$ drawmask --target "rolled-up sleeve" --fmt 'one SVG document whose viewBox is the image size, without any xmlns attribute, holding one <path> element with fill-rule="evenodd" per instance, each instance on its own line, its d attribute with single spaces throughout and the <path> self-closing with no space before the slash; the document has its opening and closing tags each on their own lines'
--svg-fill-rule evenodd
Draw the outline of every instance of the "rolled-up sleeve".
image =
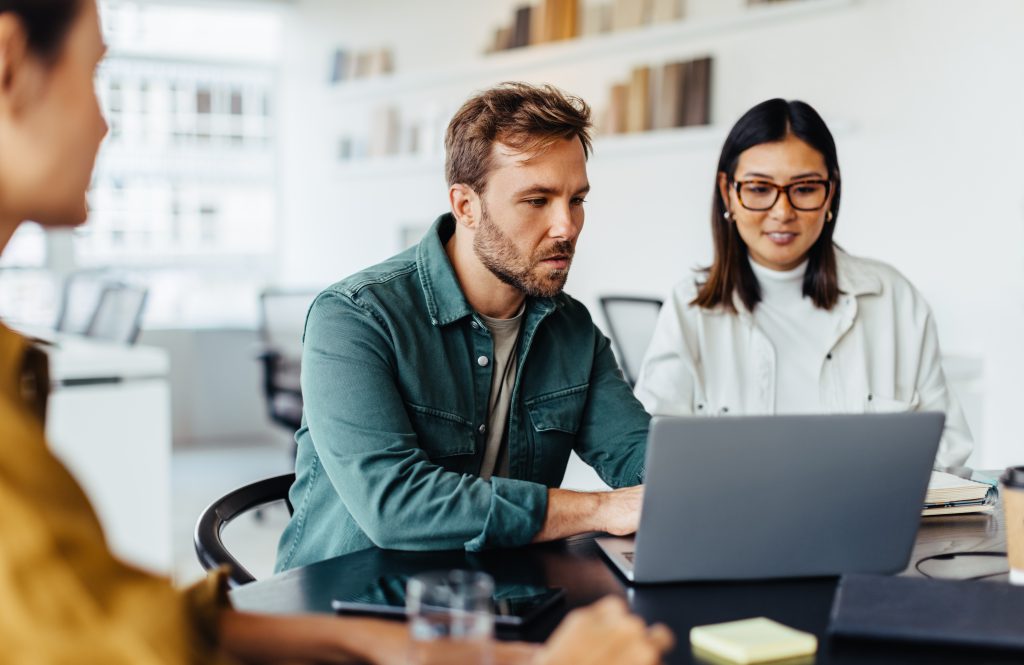
<svg viewBox="0 0 1024 665">
<path fill-rule="evenodd" d="M 397 353 L 385 322 L 372 307 L 339 292 L 324 292 L 314 303 L 307 318 L 301 377 L 306 422 L 316 452 L 333 487 L 354 520 L 374 544 L 383 548 L 412 550 L 465 549 L 478 550 L 493 547 L 511 547 L 529 543 L 542 526 L 547 506 L 547 488 L 537 483 L 499 478 L 488 481 L 471 474 L 454 473 L 432 462 L 418 440 L 401 394 L 396 367 Z"/>
</svg>

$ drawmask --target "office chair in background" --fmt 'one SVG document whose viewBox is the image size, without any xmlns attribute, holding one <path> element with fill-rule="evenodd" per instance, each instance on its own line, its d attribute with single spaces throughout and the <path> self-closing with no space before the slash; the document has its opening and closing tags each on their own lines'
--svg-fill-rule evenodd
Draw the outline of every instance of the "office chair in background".
<svg viewBox="0 0 1024 665">
<path fill-rule="evenodd" d="M 148 288 L 132 285 L 113 278 L 107 271 L 85 270 L 70 274 L 65 279 L 61 297 L 60 308 L 55 326 L 57 332 L 76 334 L 121 344 L 134 345 L 138 339 L 148 296 Z"/>
<path fill-rule="evenodd" d="M 644 355 L 652 337 L 659 312 L 663 303 L 661 299 L 627 296 L 603 296 L 599 298 L 603 314 L 608 325 L 608 332 L 619 359 L 624 376 L 631 387 L 635 385 Z"/>
<path fill-rule="evenodd" d="M 313 291 L 298 291 L 274 289 L 267 289 L 260 294 L 260 333 L 263 349 L 258 357 L 263 366 L 263 385 L 269 419 L 295 434 L 301 423 L 303 403 L 300 384 L 301 342 L 306 313 L 317 293 Z"/>
<path fill-rule="evenodd" d="M 57 319 L 54 327 L 57 332 L 84 335 L 90 324 L 103 291 L 107 278 L 104 271 L 83 270 L 68 274 L 63 281 Z"/>
<path fill-rule="evenodd" d="M 104 287 L 85 333 L 85 336 L 128 345 L 135 344 L 139 336 L 148 295 L 146 288 L 120 283 L 110 283 Z"/>
<path fill-rule="evenodd" d="M 216 500 L 202 512 L 195 527 L 194 544 L 199 563 L 207 571 L 227 565 L 229 586 L 236 587 L 252 582 L 255 578 L 227 549 L 222 539 L 223 530 L 230 522 L 250 510 L 257 509 L 278 501 L 284 501 L 290 515 L 294 512 L 287 493 L 296 478 L 294 472 L 265 479 L 239 488 Z"/>
</svg>

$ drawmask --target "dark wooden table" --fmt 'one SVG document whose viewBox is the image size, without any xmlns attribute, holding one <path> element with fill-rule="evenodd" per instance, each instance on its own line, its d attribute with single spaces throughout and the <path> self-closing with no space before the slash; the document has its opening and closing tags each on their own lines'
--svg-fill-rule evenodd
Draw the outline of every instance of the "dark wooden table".
<svg viewBox="0 0 1024 665">
<path fill-rule="evenodd" d="M 331 599 L 358 595 L 377 582 L 431 570 L 458 568 L 483 570 L 494 576 L 498 585 L 517 585 L 523 588 L 560 587 L 566 590 L 566 601 L 520 632 L 499 629 L 499 636 L 536 641 L 545 639 L 570 609 L 586 605 L 610 593 L 625 597 L 634 611 L 650 622 L 664 622 L 675 632 L 679 643 L 666 659 L 667 663 L 702 663 L 689 651 L 688 632 L 694 626 L 763 615 L 818 636 L 820 648 L 815 660 L 806 663 L 850 665 L 865 663 L 940 665 L 950 663 L 993 664 L 1024 663 L 1024 654 L 830 639 L 825 635 L 838 578 L 820 578 L 750 583 L 697 583 L 631 587 L 610 567 L 589 535 L 560 542 L 473 555 L 460 551 L 434 552 L 403 552 L 373 549 L 346 555 L 277 575 L 234 590 L 231 597 L 238 609 L 278 613 L 331 612 Z M 928 555 L 963 551 L 1006 550 L 1000 505 L 993 514 L 924 518 L 906 575 L 919 575 L 913 564 Z M 1007 570 L 1005 558 L 968 557 L 926 562 L 921 568 L 932 577 L 959 579 Z M 1008 583 L 1005 573 L 977 583 Z"/>
</svg>

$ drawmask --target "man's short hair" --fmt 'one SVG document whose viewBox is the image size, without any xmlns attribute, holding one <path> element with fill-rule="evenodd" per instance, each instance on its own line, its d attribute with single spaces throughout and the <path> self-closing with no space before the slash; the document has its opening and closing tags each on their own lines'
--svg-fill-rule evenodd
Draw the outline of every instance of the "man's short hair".
<svg viewBox="0 0 1024 665">
<path fill-rule="evenodd" d="M 521 153 L 540 154 L 559 140 L 577 138 L 581 141 L 587 159 L 592 151 L 591 128 L 591 109 L 581 98 L 567 94 L 552 85 L 536 86 L 518 82 L 506 82 L 475 95 L 462 106 L 450 122 L 445 135 L 446 161 L 446 175 L 449 186 L 463 183 L 479 194 L 484 192 L 491 167 L 492 146 L 498 141 Z"/>
</svg>

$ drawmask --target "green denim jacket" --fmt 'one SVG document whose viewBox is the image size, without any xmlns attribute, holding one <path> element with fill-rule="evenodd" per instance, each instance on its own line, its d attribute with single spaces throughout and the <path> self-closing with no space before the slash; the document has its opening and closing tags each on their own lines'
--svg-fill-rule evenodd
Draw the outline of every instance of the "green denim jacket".
<svg viewBox="0 0 1024 665">
<path fill-rule="evenodd" d="M 297 431 L 297 477 L 289 496 L 295 511 L 280 540 L 276 569 L 283 570 L 373 546 L 403 550 L 480 549 L 526 545 L 542 527 L 547 507 L 547 488 L 560 485 L 572 449 L 613 488 L 641 483 L 649 418 L 621 375 L 606 337 L 596 328 L 585 306 L 564 294 L 551 298 L 527 298 L 508 425 L 509 477 L 478 478 L 485 447 L 492 364 L 478 359 L 491 357 L 493 346 L 489 331 L 465 299 L 443 246 L 454 232 L 454 217 L 440 216 L 420 245 L 341 281 L 319 294 L 307 314 L 302 357 L 303 426 Z"/>
</svg>

